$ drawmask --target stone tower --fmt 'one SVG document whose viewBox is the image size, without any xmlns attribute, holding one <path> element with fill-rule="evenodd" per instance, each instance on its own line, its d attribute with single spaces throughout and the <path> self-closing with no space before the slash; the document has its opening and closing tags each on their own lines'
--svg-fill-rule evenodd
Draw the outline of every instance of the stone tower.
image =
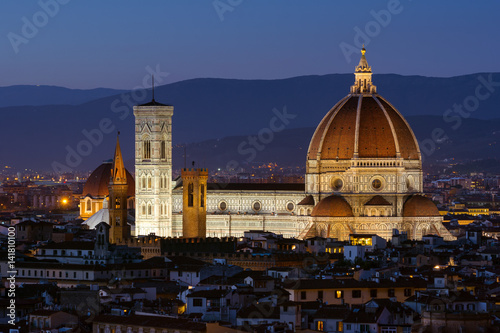
<svg viewBox="0 0 500 333">
<path fill-rule="evenodd" d="M 109 185 L 109 220 L 110 224 L 109 239 L 111 243 L 115 243 L 130 237 L 130 227 L 127 223 L 127 197 L 128 187 L 126 170 L 124 165 L 118 137 L 117 136 L 117 141 Z"/>
<path fill-rule="evenodd" d="M 172 224 L 172 187 L 171 183 L 172 175 L 172 149 L 171 144 L 172 140 L 171 123 L 173 112 L 173 106 L 162 104 L 155 101 L 154 94 L 151 102 L 134 107 L 135 125 L 135 176 L 136 184 L 135 189 L 136 211 L 136 236 L 152 234 L 165 237 L 171 236 Z"/>
<path fill-rule="evenodd" d="M 110 230 L 110 226 L 105 222 L 101 222 L 95 227 L 96 233 L 96 241 L 94 245 L 94 250 L 95 258 L 109 258 L 109 250 Z"/>
<path fill-rule="evenodd" d="M 183 185 L 183 238 L 206 238 L 206 207 L 207 185 L 208 173 L 207 169 L 196 169 L 182 169 L 181 173 Z"/>
</svg>

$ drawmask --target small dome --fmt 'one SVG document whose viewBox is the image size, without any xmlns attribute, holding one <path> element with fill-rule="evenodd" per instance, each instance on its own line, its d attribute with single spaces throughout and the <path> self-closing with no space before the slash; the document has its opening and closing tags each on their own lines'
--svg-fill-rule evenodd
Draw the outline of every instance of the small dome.
<svg viewBox="0 0 500 333">
<path fill-rule="evenodd" d="M 319 201 L 319 202 L 313 209 L 311 213 L 311 217 L 353 217 L 352 209 L 349 203 L 341 196 L 335 195 L 331 195 Z"/>
<path fill-rule="evenodd" d="M 109 191 L 108 186 L 110 181 L 111 171 L 113 165 L 112 162 L 105 162 L 92 172 L 92 173 L 87 180 L 83 189 L 83 196 L 89 195 L 92 197 L 103 197 L 109 195 Z M 128 196 L 135 196 L 135 184 L 134 179 L 131 174 L 127 171 Z"/>
<path fill-rule="evenodd" d="M 429 199 L 423 196 L 419 195 L 413 195 L 406 201 L 403 207 L 403 217 L 433 217 L 440 216 L 439 211 L 436 205 Z"/>
</svg>

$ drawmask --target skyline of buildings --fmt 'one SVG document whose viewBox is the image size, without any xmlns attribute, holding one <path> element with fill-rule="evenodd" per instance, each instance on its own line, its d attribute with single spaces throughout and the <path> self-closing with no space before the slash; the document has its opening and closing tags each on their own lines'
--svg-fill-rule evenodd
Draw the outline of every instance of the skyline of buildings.
<svg viewBox="0 0 500 333">
<path fill-rule="evenodd" d="M 25 132 L 44 132 L 21 157 L 15 147 L 23 141 L 18 136 L 0 145 L 5 150 L 0 171 L 0 332 L 137 333 L 420 333 L 500 332 L 500 173 L 495 120 L 472 119 L 480 104 L 486 119 L 496 107 L 496 75 L 479 73 L 467 78 L 432 80 L 428 78 L 392 75 L 373 76 L 364 45 L 385 73 L 391 64 L 398 72 L 448 73 L 487 66 L 464 62 L 473 44 L 462 28 L 477 33 L 479 27 L 491 27 L 492 12 L 460 23 L 454 15 L 465 9 L 437 4 L 434 12 L 425 11 L 425 6 L 402 1 L 333 5 L 325 2 L 305 8 L 300 0 L 272 19 L 280 5 L 269 4 L 265 13 L 258 2 L 218 0 L 208 3 L 214 17 L 206 17 L 207 7 L 191 7 L 185 3 L 156 4 L 169 12 L 154 11 L 148 15 L 150 26 L 132 29 L 145 19 L 141 14 L 147 6 L 132 3 L 107 14 L 114 7 L 111 1 L 83 31 L 72 26 L 94 7 L 61 0 L 44 0 L 25 8 L 36 12 L 22 19 L 24 26 L 16 31 L 13 18 L 5 19 L 11 30 L 7 38 L 17 57 L 12 64 L 40 49 L 40 43 L 57 51 L 68 32 L 83 49 L 90 44 L 84 36 L 95 35 L 91 45 L 103 43 L 102 35 L 114 36 L 84 63 L 72 46 L 65 55 L 85 72 L 70 84 L 88 86 L 91 75 L 110 59 L 106 72 L 148 59 L 159 65 L 147 68 L 141 86 L 130 91 L 57 91 L 41 98 L 32 87 L 26 87 L 32 106 L 12 104 L 12 95 L 5 95 L 6 109 L 43 114 L 49 109 L 60 119 L 29 117 Z M 232 74 L 244 77 L 279 77 L 324 72 L 325 54 L 334 54 L 335 68 L 343 68 L 339 60 L 354 68 L 354 76 L 305 76 L 278 81 L 222 80 L 205 79 L 184 81 L 178 79 L 207 73 Z M 418 46 L 425 35 L 428 46 L 418 54 L 408 47 L 408 28 L 416 23 L 411 13 L 425 13 L 429 20 L 413 39 Z M 336 32 L 331 50 L 315 47 L 332 26 L 345 26 L 347 21 L 355 24 L 348 35 Z M 453 45 L 442 37 L 460 34 L 464 36 L 443 68 L 442 47 Z M 130 68 L 113 77 L 94 76 L 98 81 L 125 84 L 138 73 Z M 132 16 L 126 46 L 120 28 L 105 29 Z M 145 35 L 166 23 L 155 20 L 160 15 L 179 31 Z M 158 45 L 154 53 L 144 56 L 136 37 L 142 33 L 141 45 Z M 415 116 L 411 121 L 389 101 L 401 102 Z M 246 50 L 245 58 L 233 58 L 226 66 L 217 54 L 234 55 Z M 271 51 L 291 47 L 296 50 L 277 60 Z M 178 71 L 171 76 L 159 64 L 165 60 Z M 444 9 L 449 17 L 445 28 L 437 18 Z M 426 69 L 419 67 L 432 54 L 434 61 Z M 469 8 L 468 14 L 490 6 L 483 4 Z M 257 44 L 267 45 L 265 61 Z M 154 83 L 160 83 L 162 94 L 155 96 Z M 56 56 L 53 61 L 65 68 L 65 61 Z M 25 26 L 37 31 L 27 38 Z M 344 9 L 331 13 L 318 7 Z M 38 62 L 47 62 L 46 54 L 40 53 Z M 474 43 L 486 46 L 484 35 Z M 65 21 L 68 31 L 55 29 Z M 51 160 L 51 172 L 41 165 Z M 276 46 L 269 44 L 279 30 Z M 312 114 L 321 108 L 321 121 Z M 55 69 L 52 80 L 62 82 Z M 153 83 L 150 99 L 146 82 Z M 35 69 L 29 79 L 41 78 Z M 314 131 L 303 126 L 312 120 Z M 221 36 L 206 38 L 216 30 Z M 99 16 L 110 16 L 104 24 Z M 485 52 L 499 47 L 487 45 Z M 8 66 L 5 79 L 12 77 Z M 57 104 L 48 102 L 57 95 Z M 71 108 L 73 117 L 64 117 Z"/>
</svg>

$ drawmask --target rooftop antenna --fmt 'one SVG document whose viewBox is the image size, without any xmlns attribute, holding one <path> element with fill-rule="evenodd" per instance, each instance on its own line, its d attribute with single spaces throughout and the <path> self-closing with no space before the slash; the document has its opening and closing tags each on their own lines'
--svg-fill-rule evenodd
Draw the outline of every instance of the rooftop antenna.
<svg viewBox="0 0 500 333">
<path fill-rule="evenodd" d="M 186 147 L 186 143 L 184 146 L 184 169 L 188 168 L 187 167 L 186 156 L 187 158 Z"/>
<path fill-rule="evenodd" d="M 154 75 L 152 75 L 152 102 L 155 102 L 154 95 Z"/>
</svg>

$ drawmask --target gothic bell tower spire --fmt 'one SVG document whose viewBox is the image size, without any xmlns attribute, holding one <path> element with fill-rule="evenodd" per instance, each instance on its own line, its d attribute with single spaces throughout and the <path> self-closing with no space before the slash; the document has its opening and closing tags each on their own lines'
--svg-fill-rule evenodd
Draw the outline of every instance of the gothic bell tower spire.
<svg viewBox="0 0 500 333">
<path fill-rule="evenodd" d="M 351 93 L 356 94 L 376 94 L 376 86 L 372 84 L 372 73 L 371 66 L 369 66 L 365 56 L 366 50 L 363 44 L 361 51 L 362 56 L 360 60 L 358 66 L 355 67 L 355 81 L 353 86 L 351 86 Z"/>
<path fill-rule="evenodd" d="M 125 169 L 119 141 L 119 134 L 118 132 L 117 140 L 111 173 L 110 181 L 108 186 L 109 192 L 109 216 L 110 226 L 109 237 L 110 243 L 117 243 L 130 237 L 131 232 L 130 227 L 127 223 L 127 195 L 128 191 L 127 174 Z"/>
<path fill-rule="evenodd" d="M 118 132 L 117 140 L 113 162 L 113 166 L 111 174 L 111 178 L 110 180 L 111 184 L 127 184 L 126 169 L 125 169 L 122 155 L 119 140 L 119 135 L 120 133 Z"/>
</svg>

